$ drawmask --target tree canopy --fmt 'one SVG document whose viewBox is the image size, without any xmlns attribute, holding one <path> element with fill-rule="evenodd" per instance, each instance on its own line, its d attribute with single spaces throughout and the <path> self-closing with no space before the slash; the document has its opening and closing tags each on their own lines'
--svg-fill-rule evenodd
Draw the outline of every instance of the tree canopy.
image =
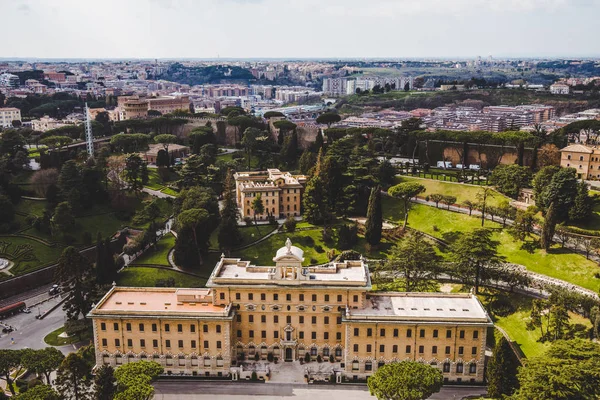
<svg viewBox="0 0 600 400">
<path fill-rule="evenodd" d="M 376 373 L 371 376 L 368 381 L 369 392 L 380 400 L 421 400 L 426 399 L 441 389 L 443 382 L 443 376 L 440 370 L 427 364 L 411 361 L 404 361 L 384 365 L 377 369 Z"/>
</svg>

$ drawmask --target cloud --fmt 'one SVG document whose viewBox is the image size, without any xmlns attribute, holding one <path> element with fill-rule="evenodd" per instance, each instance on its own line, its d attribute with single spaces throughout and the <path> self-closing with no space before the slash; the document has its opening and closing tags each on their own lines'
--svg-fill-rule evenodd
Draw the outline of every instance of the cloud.
<svg viewBox="0 0 600 400">
<path fill-rule="evenodd" d="M 31 11 L 31 9 L 29 5 L 25 3 L 21 3 L 17 8 L 18 11 L 25 14 L 29 14 Z"/>
</svg>

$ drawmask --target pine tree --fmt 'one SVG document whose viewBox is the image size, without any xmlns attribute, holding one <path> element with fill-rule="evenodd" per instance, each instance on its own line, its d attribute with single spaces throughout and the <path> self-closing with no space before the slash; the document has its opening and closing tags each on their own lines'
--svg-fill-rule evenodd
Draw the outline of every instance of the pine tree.
<svg viewBox="0 0 600 400">
<path fill-rule="evenodd" d="M 375 246 L 379 244 L 381 240 L 382 228 L 382 222 L 381 188 L 378 185 L 371 190 L 367 214 L 367 219 L 365 223 L 365 238 L 370 245 Z"/>
<path fill-rule="evenodd" d="M 58 390 L 62 395 L 64 399 L 85 400 L 91 399 L 91 381 L 90 383 L 91 371 L 88 364 L 79 353 L 70 353 L 63 361 L 57 372 L 56 385 Z"/>
<path fill-rule="evenodd" d="M 94 388 L 94 394 L 96 400 L 112 400 L 115 394 L 117 388 L 116 385 L 116 380 L 114 377 L 114 369 L 110 366 L 104 365 L 98 369 L 94 378 L 95 387 Z"/>
<path fill-rule="evenodd" d="M 89 312 L 90 306 L 87 294 L 91 291 L 92 287 L 89 277 L 91 270 L 91 266 L 88 260 L 82 255 L 74 247 L 70 246 L 65 249 L 58 261 L 57 267 L 55 270 L 55 280 L 61 285 L 63 293 L 68 293 L 63 308 L 66 312 L 68 319 L 73 320 L 77 320 L 81 313 L 84 317 Z"/>
<path fill-rule="evenodd" d="M 496 345 L 492 356 L 488 364 L 486 377 L 488 382 L 488 396 L 492 398 L 501 398 L 505 395 L 511 396 L 518 386 L 518 382 L 516 374 L 519 363 L 506 338 L 502 337 Z"/>
</svg>

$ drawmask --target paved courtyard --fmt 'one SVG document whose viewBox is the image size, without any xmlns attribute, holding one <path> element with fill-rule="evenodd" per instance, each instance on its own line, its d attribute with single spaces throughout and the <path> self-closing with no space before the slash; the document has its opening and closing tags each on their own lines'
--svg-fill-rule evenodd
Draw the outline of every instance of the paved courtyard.
<svg viewBox="0 0 600 400">
<path fill-rule="evenodd" d="M 220 381 L 220 382 L 192 380 L 163 380 L 155 383 L 155 400 L 199 400 L 208 399 L 213 400 L 217 398 L 221 400 L 264 399 L 274 400 L 294 398 L 294 400 L 317 400 L 324 399 L 331 400 L 335 399 L 352 400 L 374 400 L 375 398 L 370 395 L 366 386 L 360 385 L 336 385 L 278 384 Z M 444 387 L 441 392 L 429 398 L 433 400 L 457 400 L 469 396 L 485 395 L 485 388 L 479 387 Z"/>
</svg>

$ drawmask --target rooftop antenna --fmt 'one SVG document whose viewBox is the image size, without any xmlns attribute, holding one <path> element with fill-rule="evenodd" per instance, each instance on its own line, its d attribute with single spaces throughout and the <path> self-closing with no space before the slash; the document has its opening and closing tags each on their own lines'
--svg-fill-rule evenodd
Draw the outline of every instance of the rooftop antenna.
<svg viewBox="0 0 600 400">
<path fill-rule="evenodd" d="M 86 146 L 87 152 L 88 154 L 88 158 L 93 158 L 94 154 L 93 139 L 91 124 L 91 116 L 89 108 L 87 102 L 85 104 L 85 109 L 86 119 L 85 124 Z"/>
</svg>

